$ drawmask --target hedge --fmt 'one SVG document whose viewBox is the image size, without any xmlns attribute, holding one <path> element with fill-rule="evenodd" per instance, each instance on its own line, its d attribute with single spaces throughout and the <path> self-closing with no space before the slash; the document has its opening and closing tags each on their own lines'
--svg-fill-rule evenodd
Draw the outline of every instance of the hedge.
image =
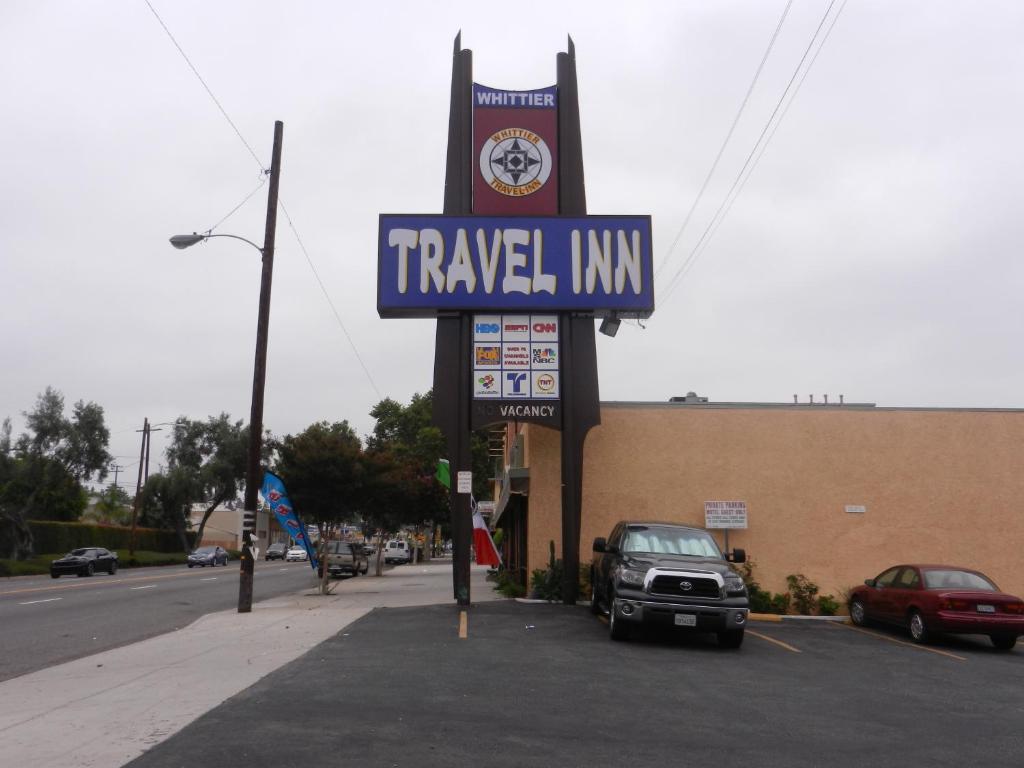
<svg viewBox="0 0 1024 768">
<path fill-rule="evenodd" d="M 35 553 L 63 553 L 79 547 L 100 546 L 112 550 L 129 548 L 131 536 L 131 527 L 71 522 L 41 521 L 28 521 L 32 533 Z M 176 531 L 136 527 L 135 549 L 156 552 L 181 552 L 181 544 Z M 187 534 L 191 546 L 196 536 L 192 531 Z"/>
</svg>

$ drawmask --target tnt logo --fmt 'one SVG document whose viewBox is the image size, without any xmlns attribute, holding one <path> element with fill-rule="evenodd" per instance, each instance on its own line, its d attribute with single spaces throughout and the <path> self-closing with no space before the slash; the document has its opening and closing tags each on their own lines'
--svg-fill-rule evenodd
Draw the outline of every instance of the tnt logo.
<svg viewBox="0 0 1024 768">
<path fill-rule="evenodd" d="M 523 372 L 508 372 L 505 374 L 506 384 L 506 394 L 513 395 L 522 395 L 526 394 L 524 390 L 524 385 L 527 379 L 527 373 Z"/>
<path fill-rule="evenodd" d="M 477 323 L 475 326 L 475 332 L 479 334 L 497 334 L 500 330 L 500 325 L 493 323 Z"/>
<path fill-rule="evenodd" d="M 533 332 L 540 334 L 547 334 L 557 332 L 557 323 L 539 322 L 533 323 Z"/>
</svg>

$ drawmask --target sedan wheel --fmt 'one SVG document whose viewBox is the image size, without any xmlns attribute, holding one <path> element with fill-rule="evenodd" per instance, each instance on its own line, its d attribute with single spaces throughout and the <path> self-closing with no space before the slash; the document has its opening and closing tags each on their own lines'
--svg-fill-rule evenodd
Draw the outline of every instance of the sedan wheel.
<svg viewBox="0 0 1024 768">
<path fill-rule="evenodd" d="M 849 610 L 851 620 L 854 625 L 859 626 L 865 626 L 867 622 L 864 606 L 862 602 L 858 600 L 855 600 L 850 603 Z"/>
<path fill-rule="evenodd" d="M 989 636 L 994 647 L 999 650 L 1006 651 L 1012 650 L 1017 642 L 1017 637 L 1014 635 L 994 634 Z"/>
<path fill-rule="evenodd" d="M 912 640 L 917 643 L 927 643 L 930 639 L 930 633 L 919 611 L 915 610 L 911 612 L 909 619 L 909 629 Z"/>
</svg>

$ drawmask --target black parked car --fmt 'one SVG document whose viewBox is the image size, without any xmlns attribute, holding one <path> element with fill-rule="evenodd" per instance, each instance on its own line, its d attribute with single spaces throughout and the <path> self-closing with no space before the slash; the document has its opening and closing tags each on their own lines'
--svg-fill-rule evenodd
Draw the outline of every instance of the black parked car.
<svg viewBox="0 0 1024 768">
<path fill-rule="evenodd" d="M 264 556 L 266 561 L 277 559 L 284 560 L 288 549 L 287 544 L 279 542 L 269 545 Z"/>
<path fill-rule="evenodd" d="M 229 558 L 227 551 L 219 546 L 205 546 L 197 549 L 188 555 L 187 562 L 188 567 L 201 566 L 205 567 L 206 565 L 215 566 L 219 564 L 226 566 Z"/>
<path fill-rule="evenodd" d="M 118 564 L 117 554 L 101 547 L 78 548 L 59 559 L 52 561 L 50 568 L 51 577 L 55 579 L 64 574 L 76 574 L 80 576 L 91 576 L 97 571 L 105 571 L 112 575 L 117 572 Z"/>
<path fill-rule="evenodd" d="M 743 580 L 730 566 L 728 561 L 745 562 L 745 552 L 740 549 L 724 556 L 713 537 L 706 530 L 668 523 L 622 521 L 616 525 L 607 540 L 599 537 L 594 540 L 591 579 L 593 590 L 592 611 L 608 615 L 611 638 L 618 640 L 626 639 L 633 625 L 658 624 L 716 633 L 720 647 L 736 648 L 742 644 L 749 608 L 748 594 Z"/>
</svg>

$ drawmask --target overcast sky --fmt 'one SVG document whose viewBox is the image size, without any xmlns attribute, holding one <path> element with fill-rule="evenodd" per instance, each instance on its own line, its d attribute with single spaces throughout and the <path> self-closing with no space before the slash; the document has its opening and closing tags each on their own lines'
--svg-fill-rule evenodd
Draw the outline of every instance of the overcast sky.
<svg viewBox="0 0 1024 768">
<path fill-rule="evenodd" d="M 368 3 L 151 0 L 153 6 L 258 158 L 257 162 L 211 98 L 144 0 L 91 3 L 9 0 L 0 4 L 0 131 L 5 155 L 0 193 L 0 280 L 4 294 L 0 416 L 12 416 L 16 433 L 45 386 L 104 406 L 117 462 L 135 472 L 140 424 L 221 413 L 248 421 L 260 273 L 259 254 L 244 243 L 221 238 L 178 252 L 166 240 L 172 234 L 210 229 L 257 187 L 270 159 L 274 120 L 284 121 L 283 166 L 271 319 L 264 423 L 277 435 L 300 431 L 314 421 L 347 419 L 364 436 L 373 427 L 368 412 L 384 395 L 402 401 L 431 387 L 434 323 L 428 320 L 380 320 L 376 311 L 377 214 L 441 212 L 453 38 L 474 51 L 474 80 L 497 88 L 532 89 L 554 84 L 556 59 L 570 34 L 576 43 L 588 209 L 591 214 L 650 214 L 653 218 L 657 309 L 644 328 L 625 323 L 615 339 L 598 336 L 601 399 L 662 401 L 691 389 L 716 401 L 791 401 L 794 393 L 897 406 L 1023 407 L 1022 285 L 1024 86 L 1024 3 L 848 1 L 795 0 L 740 121 L 688 225 L 682 229 L 786 7 L 786 0 L 662 2 Z M 267 185 L 216 230 L 262 243 Z M 771 140 L 725 218 L 695 250 L 766 125 Z M 800 91 L 769 120 L 824 16 L 822 31 L 797 75 Z M 154 465 L 166 445 L 166 431 L 153 436 Z"/>
</svg>

